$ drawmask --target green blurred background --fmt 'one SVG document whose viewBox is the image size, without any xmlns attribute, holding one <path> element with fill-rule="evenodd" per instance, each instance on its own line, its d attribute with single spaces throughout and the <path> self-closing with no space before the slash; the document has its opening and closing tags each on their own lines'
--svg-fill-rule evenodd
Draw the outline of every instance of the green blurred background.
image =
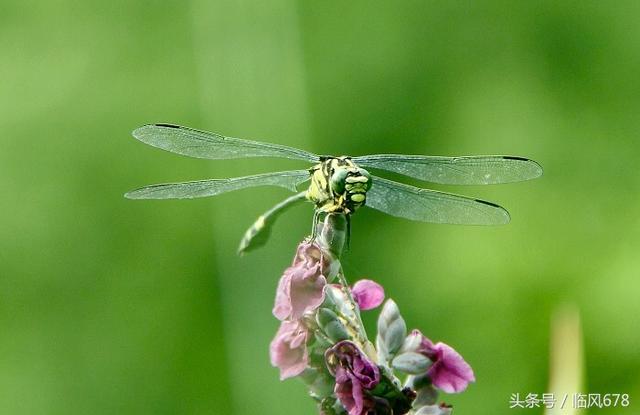
<svg viewBox="0 0 640 415">
<path fill-rule="evenodd" d="M 631 408 L 589 411 L 597 414 L 637 413 L 640 390 L 640 208 L 640 143 L 640 3 L 636 1 L 488 1 L 316 2 L 110 1 L 0 2 L 0 211 L 0 414 L 251 414 L 316 413 L 300 381 L 279 382 L 277 371 L 269 365 L 268 345 L 279 323 L 271 314 L 276 282 L 311 223 L 311 206 L 293 210 L 279 223 L 267 247 L 241 259 L 234 254 L 239 238 L 255 217 L 288 194 L 283 189 L 257 188 L 215 198 L 187 201 L 130 201 L 121 197 L 125 191 L 147 184 L 307 167 L 288 160 L 210 161 L 185 158 L 151 148 L 131 138 L 130 131 L 148 122 L 172 122 L 236 136 L 286 144 L 325 154 L 409 153 L 446 155 L 506 153 L 531 157 L 545 166 L 545 176 L 537 181 L 493 187 L 443 188 L 502 203 L 512 213 L 512 224 L 502 227 L 464 227 L 411 223 L 365 209 L 354 216 L 352 248 L 344 263 L 351 280 L 366 276 L 380 282 L 398 303 L 409 325 L 457 348 L 473 366 L 478 381 L 462 394 L 443 397 L 462 414 L 501 413 L 543 413 L 539 410 L 508 410 L 510 394 L 548 392 L 551 315 L 562 303 L 577 306 L 583 325 L 585 379 L 578 393 L 631 393 Z"/>
</svg>

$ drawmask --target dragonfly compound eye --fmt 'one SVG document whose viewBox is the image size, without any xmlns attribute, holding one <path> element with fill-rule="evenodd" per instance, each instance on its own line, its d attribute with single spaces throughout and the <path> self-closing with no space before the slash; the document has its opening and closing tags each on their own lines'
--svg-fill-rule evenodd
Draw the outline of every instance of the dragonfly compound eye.
<svg viewBox="0 0 640 415">
<path fill-rule="evenodd" d="M 331 176 L 330 180 L 331 184 L 331 188 L 334 194 L 342 194 L 345 190 L 346 179 L 348 174 L 347 169 L 343 168 L 338 168 Z"/>
</svg>

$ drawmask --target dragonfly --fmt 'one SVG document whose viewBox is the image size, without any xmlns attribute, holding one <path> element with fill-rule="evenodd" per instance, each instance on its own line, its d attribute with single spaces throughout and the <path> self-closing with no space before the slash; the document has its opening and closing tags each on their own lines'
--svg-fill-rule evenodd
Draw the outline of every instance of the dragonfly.
<svg viewBox="0 0 640 415">
<path fill-rule="evenodd" d="M 370 174 L 367 169 L 381 170 L 436 184 L 457 185 L 484 185 L 516 182 L 534 179 L 542 175 L 542 168 L 537 162 L 523 157 L 503 155 L 461 156 L 456 157 L 394 154 L 381 154 L 358 156 L 323 156 L 283 145 L 230 137 L 219 134 L 171 124 L 147 124 L 133 131 L 133 136 L 141 142 L 176 154 L 203 159 L 229 159 L 269 157 L 299 160 L 314 164 L 307 169 L 272 172 L 239 177 L 156 184 L 135 189 L 125 194 L 128 199 L 188 199 L 214 196 L 228 192 L 258 186 L 275 186 L 287 189 L 295 193 L 261 215 L 245 233 L 237 250 L 241 254 L 266 244 L 276 219 L 291 207 L 306 201 L 314 204 L 314 226 L 319 215 L 342 214 L 348 218 L 361 207 L 365 206 L 390 215 L 415 221 L 446 224 L 483 225 L 500 225 L 510 222 L 509 213 L 502 206 L 480 199 L 418 187 Z M 301 185 L 308 181 L 308 187 L 300 192 Z"/>
</svg>

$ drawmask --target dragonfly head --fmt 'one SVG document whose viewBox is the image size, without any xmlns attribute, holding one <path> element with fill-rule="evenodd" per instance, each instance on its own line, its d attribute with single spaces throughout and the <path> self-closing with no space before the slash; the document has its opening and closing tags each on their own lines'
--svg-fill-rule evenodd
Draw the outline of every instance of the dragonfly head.
<svg viewBox="0 0 640 415">
<path fill-rule="evenodd" d="M 351 213 L 364 204 L 366 200 L 366 193 L 371 187 L 371 177 L 368 171 L 358 166 L 348 157 L 340 157 L 332 160 L 328 173 L 331 192 L 335 198 L 343 198 L 346 210 Z"/>
</svg>

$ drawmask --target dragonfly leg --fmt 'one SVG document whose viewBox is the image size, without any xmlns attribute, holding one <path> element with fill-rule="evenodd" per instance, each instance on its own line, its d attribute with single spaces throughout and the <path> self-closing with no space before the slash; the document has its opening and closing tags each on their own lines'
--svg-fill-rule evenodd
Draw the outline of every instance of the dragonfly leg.
<svg viewBox="0 0 640 415">
<path fill-rule="evenodd" d="M 350 247 L 351 227 L 351 215 L 347 214 L 346 217 L 346 239 L 345 250 L 349 252 Z"/>
<path fill-rule="evenodd" d="M 318 231 L 318 223 L 321 219 L 321 216 L 322 212 L 316 209 L 314 212 L 312 223 L 312 228 L 311 232 L 310 241 L 311 242 L 315 241 L 317 235 L 316 235 Z"/>
</svg>

